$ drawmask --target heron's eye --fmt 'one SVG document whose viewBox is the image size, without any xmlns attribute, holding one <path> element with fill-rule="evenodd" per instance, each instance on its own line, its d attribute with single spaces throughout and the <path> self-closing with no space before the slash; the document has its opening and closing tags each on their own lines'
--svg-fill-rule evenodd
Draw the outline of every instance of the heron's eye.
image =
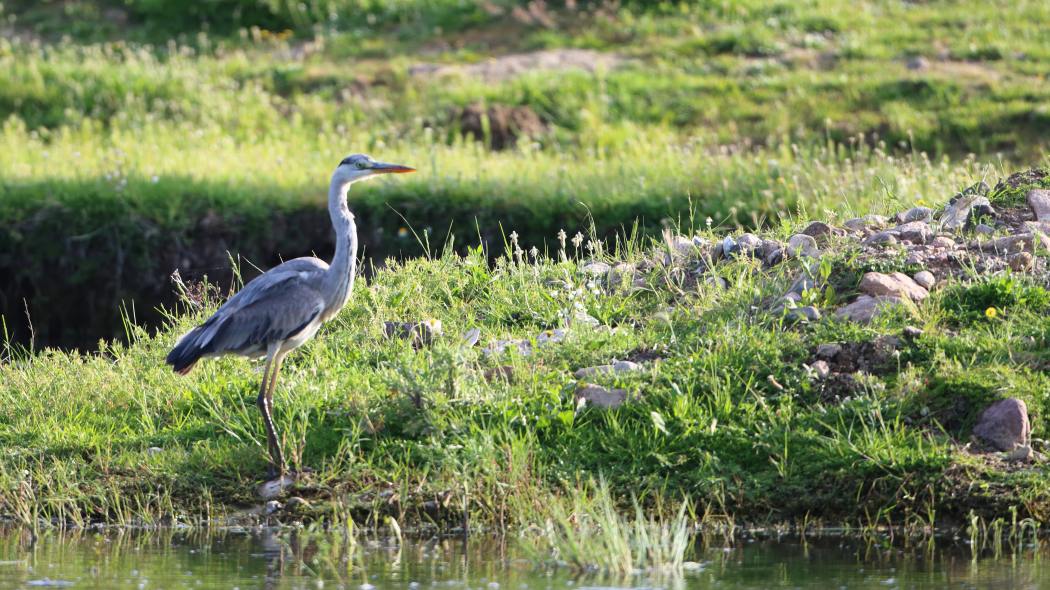
<svg viewBox="0 0 1050 590">
<path fill-rule="evenodd" d="M 360 169 L 364 169 L 368 167 L 368 163 L 366 161 L 362 160 L 358 160 L 355 164 L 356 168 Z"/>
</svg>

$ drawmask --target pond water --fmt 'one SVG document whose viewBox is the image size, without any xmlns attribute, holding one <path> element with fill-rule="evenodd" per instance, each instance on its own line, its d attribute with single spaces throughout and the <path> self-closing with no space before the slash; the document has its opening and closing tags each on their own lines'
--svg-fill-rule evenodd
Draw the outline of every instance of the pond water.
<svg viewBox="0 0 1050 590">
<path fill-rule="evenodd" d="M 360 538 L 352 548 L 343 535 L 299 532 L 288 530 L 231 529 L 215 531 L 156 531 L 112 530 L 70 533 L 42 533 L 37 538 L 24 531 L 9 530 L 0 534 L 0 588 L 199 589 L 316 589 L 320 588 L 377 589 L 475 589 L 482 590 L 654 588 L 680 589 L 807 588 L 1050 588 L 1050 575 L 1037 549 L 975 558 L 963 543 L 933 543 L 902 549 L 884 541 L 873 543 L 826 536 L 813 539 L 738 539 L 728 546 L 724 541 L 697 543 L 689 569 L 677 575 L 638 575 L 623 577 L 578 573 L 567 567 L 536 568 L 512 542 L 489 537 L 418 540 L 396 548 L 392 542 Z"/>
</svg>

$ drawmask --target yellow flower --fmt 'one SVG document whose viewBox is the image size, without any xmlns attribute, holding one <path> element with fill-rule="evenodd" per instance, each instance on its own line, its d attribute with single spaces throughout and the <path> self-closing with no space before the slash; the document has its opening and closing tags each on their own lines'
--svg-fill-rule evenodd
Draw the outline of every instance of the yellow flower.
<svg viewBox="0 0 1050 590">
<path fill-rule="evenodd" d="M 997 316 L 997 312 L 996 308 L 992 307 L 990 307 L 985 310 L 985 314 L 989 319 L 993 319 Z"/>
</svg>

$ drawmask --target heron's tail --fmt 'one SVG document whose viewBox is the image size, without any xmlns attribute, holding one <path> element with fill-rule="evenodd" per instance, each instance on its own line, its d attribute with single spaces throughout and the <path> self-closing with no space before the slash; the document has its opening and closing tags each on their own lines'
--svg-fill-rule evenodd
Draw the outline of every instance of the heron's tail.
<svg viewBox="0 0 1050 590">
<path fill-rule="evenodd" d="M 199 326 L 182 336 L 178 341 L 175 346 L 168 354 L 166 358 L 166 363 L 172 366 L 173 370 L 181 375 L 185 375 L 191 370 L 206 351 L 200 341 L 200 337 L 203 331 L 204 326 Z"/>
</svg>

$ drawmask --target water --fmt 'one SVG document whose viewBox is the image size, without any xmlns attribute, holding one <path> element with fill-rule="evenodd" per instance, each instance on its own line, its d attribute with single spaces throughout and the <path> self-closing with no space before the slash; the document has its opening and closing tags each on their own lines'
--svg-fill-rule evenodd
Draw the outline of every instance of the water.
<svg viewBox="0 0 1050 590">
<path fill-rule="evenodd" d="M 829 537 L 807 540 L 738 540 L 730 548 L 722 541 L 697 545 L 694 566 L 679 575 L 637 575 L 624 578 L 577 573 L 567 568 L 537 568 L 510 542 L 492 538 L 417 540 L 398 549 L 389 541 L 360 539 L 352 549 L 340 535 L 264 530 L 228 530 L 214 531 L 114 531 L 44 534 L 35 539 L 21 530 L 0 533 L 0 588 L 197 589 L 383 589 L 522 590 L 531 589 L 588 590 L 617 588 L 720 589 L 767 588 L 1050 588 L 1050 573 L 1043 566 L 1039 551 L 1030 548 L 998 557 L 990 555 L 975 560 L 963 544 L 930 544 L 903 550 L 884 542 L 874 544 Z"/>
</svg>

